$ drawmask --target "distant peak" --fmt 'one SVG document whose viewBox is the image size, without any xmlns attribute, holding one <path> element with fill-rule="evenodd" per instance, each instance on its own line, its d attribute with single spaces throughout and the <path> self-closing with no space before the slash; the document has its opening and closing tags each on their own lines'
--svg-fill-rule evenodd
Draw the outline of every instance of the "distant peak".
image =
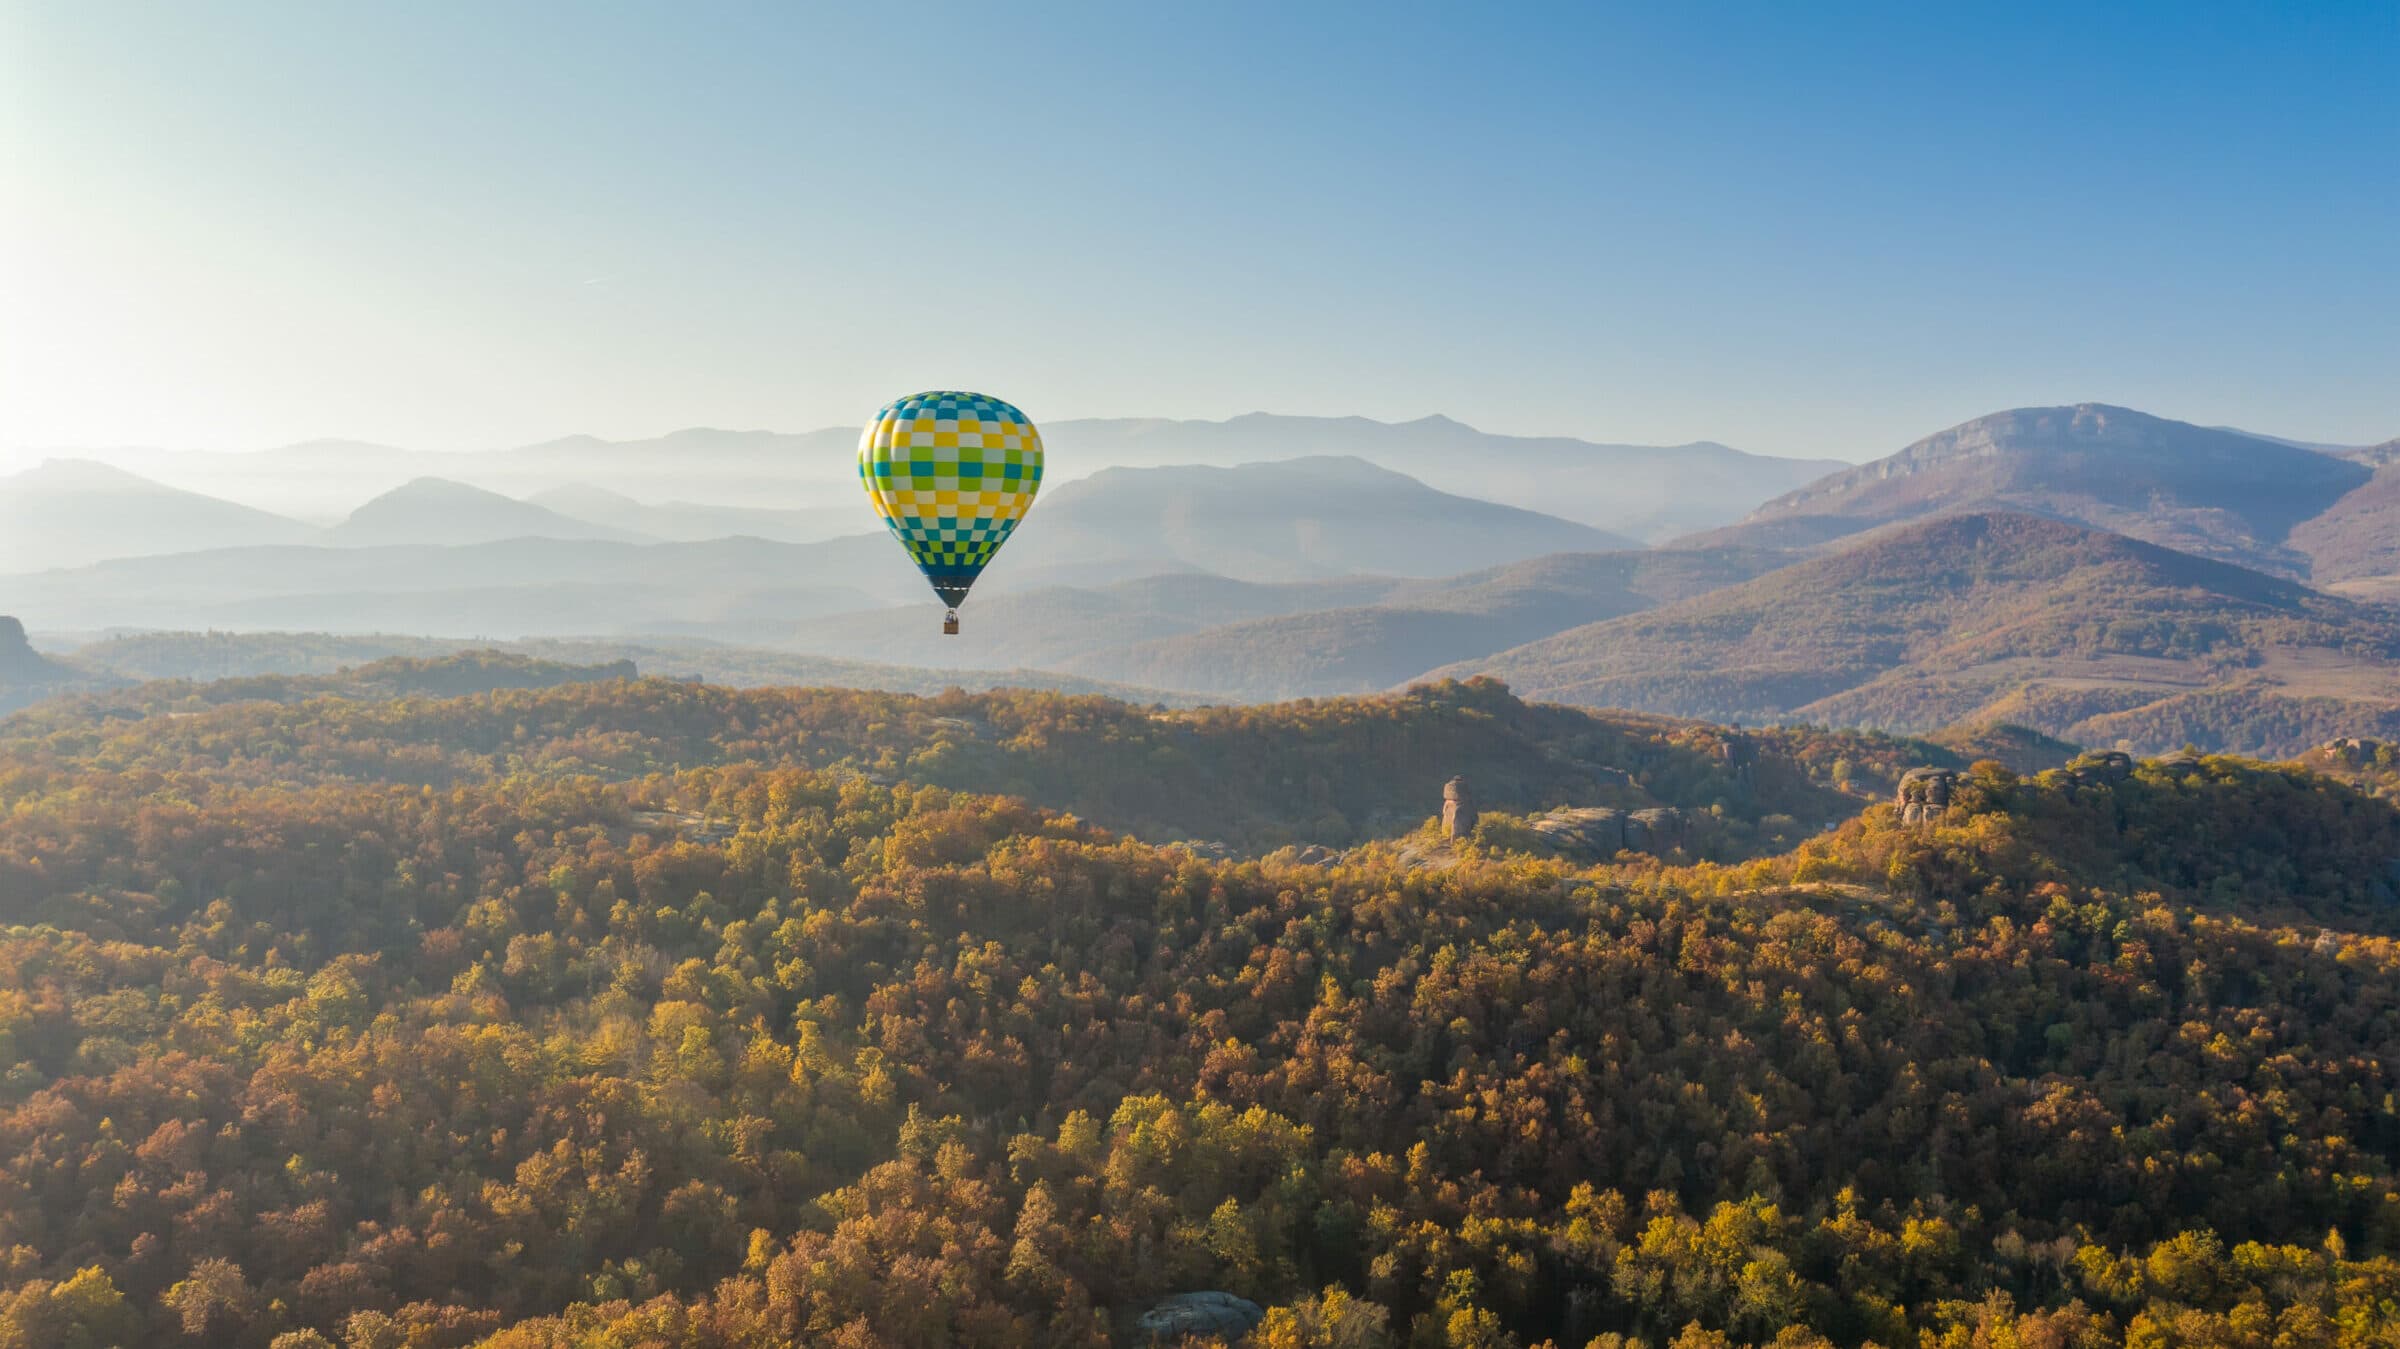
<svg viewBox="0 0 2400 1349">
<path fill-rule="evenodd" d="M 21 484 L 55 487 L 118 487 L 161 488 L 160 484 L 124 469 L 95 460 L 69 457 L 47 457 L 34 467 L 15 475 L 15 481 Z"/>
</svg>

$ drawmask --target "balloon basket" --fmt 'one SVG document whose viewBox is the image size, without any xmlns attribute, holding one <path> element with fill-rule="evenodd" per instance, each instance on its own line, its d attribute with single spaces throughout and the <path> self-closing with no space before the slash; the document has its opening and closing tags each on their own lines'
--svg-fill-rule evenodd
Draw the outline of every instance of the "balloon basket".
<svg viewBox="0 0 2400 1349">
<path fill-rule="evenodd" d="M 953 609 L 946 612 L 943 622 L 942 631 L 944 635 L 957 635 L 960 630 L 959 618 L 956 611 Z"/>
</svg>

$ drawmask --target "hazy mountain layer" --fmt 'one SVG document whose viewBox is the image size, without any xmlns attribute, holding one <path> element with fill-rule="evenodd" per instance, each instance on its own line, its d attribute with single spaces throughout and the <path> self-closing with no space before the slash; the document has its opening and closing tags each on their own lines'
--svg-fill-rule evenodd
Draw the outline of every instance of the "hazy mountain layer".
<svg viewBox="0 0 2400 1349">
<path fill-rule="evenodd" d="M 1147 573 L 1199 570 L 1256 582 L 1316 579 L 1362 572 L 1431 577 L 1562 551 L 1596 551 L 1638 546 L 1633 541 L 1551 516 L 1439 492 L 1414 479 L 1356 458 L 1334 457 L 1217 467 L 1114 469 L 1049 490 L 988 573 L 1017 586 L 1042 581 L 1088 581 Z"/>
<path fill-rule="evenodd" d="M 1098 677 L 1220 692 L 1235 698 L 1263 700 L 1386 689 L 1435 664 L 1504 649 L 1563 629 L 1652 607 L 1755 577 L 1786 558 L 1745 549 L 1554 555 L 1436 582 L 1396 585 L 1374 604 L 1263 618 L 1099 650 L 1068 662 L 1064 668 Z"/>
<path fill-rule="evenodd" d="M 534 493 L 526 500 L 564 515 L 650 538 L 675 541 L 699 541 L 729 537 L 752 537 L 783 542 L 813 542 L 860 532 L 861 518 L 856 501 L 845 500 L 838 506 L 813 509 L 778 509 L 704 504 L 672 499 L 653 504 L 588 484 L 574 483 Z"/>
<path fill-rule="evenodd" d="M 312 532 L 306 524 L 228 501 L 173 488 L 98 462 L 58 459 L 0 479 L 0 573 L 78 567 L 109 558 L 154 555 L 241 544 L 291 542 Z"/>
<path fill-rule="evenodd" d="M 467 484 L 429 477 L 416 479 L 370 500 L 322 535 L 320 541 L 346 547 L 388 545 L 477 544 L 520 538 L 640 541 L 639 533 L 567 515 L 534 502 L 523 501 Z"/>
<path fill-rule="evenodd" d="M 459 546 L 281 547 L 226 549 L 161 558 L 126 559 L 63 572 L 8 578 L 9 601 L 32 626 L 57 629 L 217 627 L 502 636 L 681 631 L 786 625 L 795 618 L 900 600 L 919 592 L 923 581 L 887 537 L 864 535 L 799 546 L 748 539 L 652 544 L 526 538 Z"/>
<path fill-rule="evenodd" d="M 1708 441 L 1668 447 L 1603 444 L 1563 437 L 1528 438 L 1488 434 L 1440 416 L 1395 425 L 1362 418 L 1293 417 L 1258 413 L 1219 422 L 1152 419 L 1091 419 L 1042 422 L 1052 483 L 1062 483 L 1113 467 L 1216 466 L 1324 455 L 1356 455 L 1455 494 L 1536 510 L 1649 541 L 1729 522 L 1766 499 L 1842 466 L 1837 462 L 1752 455 Z M 473 453 L 430 453 L 359 442 L 321 441 L 249 453 L 134 450 L 107 452 L 111 461 L 166 481 L 303 516 L 336 518 L 363 500 L 423 475 L 461 481 L 520 497 L 581 484 L 642 501 L 743 509 L 833 509 L 853 505 L 855 426 L 798 433 L 692 428 L 656 438 L 616 441 L 580 435 L 513 449 Z M 666 537 L 692 537 L 549 503 L 566 513 Z"/>
<path fill-rule="evenodd" d="M 1838 461 L 1752 455 L 1708 440 L 1673 446 L 1606 444 L 1565 437 L 1520 437 L 1487 433 L 1440 415 L 1395 425 L 1360 417 L 1303 417 L 1256 413 L 1221 421 L 1130 419 L 1068 421 L 1044 429 L 1056 463 L 1066 472 L 1086 471 L 1079 465 L 1228 465 L 1263 459 L 1332 454 L 1358 456 L 1447 492 L 1535 510 L 1650 542 L 1737 519 L 1744 510 L 1844 466 Z"/>
<path fill-rule="evenodd" d="M 1369 603 L 1417 583 L 1394 577 L 1356 576 L 1317 581 L 1260 583 L 1200 573 L 1174 573 L 1089 586 L 1046 586 L 1016 591 L 1002 587 L 972 596 L 960 634 L 946 637 L 938 629 L 943 606 L 928 594 L 925 602 L 835 615 L 798 624 L 786 639 L 791 647 L 821 655 L 917 665 L 986 668 L 1049 665 L 1128 643 L 1257 618 Z"/>
</svg>

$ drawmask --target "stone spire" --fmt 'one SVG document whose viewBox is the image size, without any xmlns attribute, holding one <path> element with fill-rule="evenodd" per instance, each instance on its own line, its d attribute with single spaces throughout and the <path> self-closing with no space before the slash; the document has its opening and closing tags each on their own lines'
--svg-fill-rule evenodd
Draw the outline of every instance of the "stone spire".
<svg viewBox="0 0 2400 1349">
<path fill-rule="evenodd" d="M 1479 817 L 1466 781 L 1462 777 L 1454 777 L 1445 785 L 1442 818 L 1444 836 L 1455 838 L 1471 834 Z"/>
</svg>

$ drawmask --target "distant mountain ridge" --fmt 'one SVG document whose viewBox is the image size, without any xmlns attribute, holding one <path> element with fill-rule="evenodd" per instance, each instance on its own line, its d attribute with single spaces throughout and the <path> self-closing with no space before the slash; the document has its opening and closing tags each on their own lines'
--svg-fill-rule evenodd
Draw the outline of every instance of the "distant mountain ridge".
<svg viewBox="0 0 2400 1349">
<path fill-rule="evenodd" d="M 1111 467 L 1213 466 L 1330 455 L 1359 456 L 1449 493 L 1540 511 L 1649 542 L 1729 522 L 1769 497 L 1842 466 L 1836 461 L 1751 455 L 1708 440 L 1668 446 L 1606 444 L 1567 437 L 1522 437 L 1486 433 L 1443 416 L 1391 424 L 1360 417 L 1309 417 L 1254 413 L 1219 421 L 1152 419 L 1042 419 L 1036 411 L 1050 454 L 1050 478 L 1060 484 Z M 508 449 L 465 452 L 416 451 L 365 442 L 316 441 L 250 452 L 130 449 L 101 452 L 108 461 L 167 482 L 312 518 L 336 517 L 363 499 L 427 475 L 459 481 L 522 498 L 579 483 L 640 500 L 736 508 L 813 509 L 849 503 L 858 428 L 841 426 L 803 432 L 690 428 L 655 437 L 620 440 L 577 434 Z"/>
<path fill-rule="evenodd" d="M 323 542 L 342 546 L 483 544 L 518 538 L 639 541 L 641 534 L 572 517 L 530 501 L 523 501 L 468 484 L 424 476 L 375 497 L 321 536 Z"/>
<path fill-rule="evenodd" d="M 654 544 L 467 485 L 424 479 L 378 499 L 310 546 L 211 549 L 159 559 L 120 559 L 12 581 L 12 603 L 43 627 L 231 627 L 509 637 L 673 633 L 756 641 L 818 616 L 919 600 L 929 594 L 914 566 L 887 534 L 862 532 L 800 545 L 743 537 Z M 1373 572 L 1405 577 L 1510 562 L 1550 552 L 1619 549 L 1629 541 L 1549 516 L 1445 494 L 1357 459 L 1321 459 L 1217 469 L 1115 470 L 1043 493 L 1028 529 L 1003 550 L 977 590 L 977 599 L 1045 585 L 1098 583 L 1194 570 L 1254 583 L 1325 580 Z M 860 504 L 858 529 L 873 530 L 872 515 Z"/>
<path fill-rule="evenodd" d="M 148 556 L 247 543 L 295 542 L 311 532 L 306 524 L 235 503 L 167 486 L 112 466 L 88 460 L 49 459 L 37 467 L 0 478 L 0 573 L 77 567 L 115 557 Z"/>
<path fill-rule="evenodd" d="M 2330 735 L 2400 727 L 2400 615 L 2315 592 L 2295 582 L 2072 524 L 2013 512 L 1952 515 L 1898 528 L 1857 546 L 1690 599 L 1432 671 L 1429 677 L 1495 674 L 1529 697 L 1712 718 L 1806 721 L 1910 731 L 1972 721 L 2013 721 L 2086 744 L 2182 745 L 2292 751 Z"/>
<path fill-rule="evenodd" d="M 1691 543 L 1807 547 L 1883 526 L 1945 513 L 2010 509 L 2048 516 L 2291 577 L 2306 577 L 2310 559 L 2286 543 L 2293 530 L 2366 481 L 2370 471 L 2360 464 L 2283 442 L 2195 426 L 2100 403 L 2067 407 L 2014 409 L 1985 416 L 1925 438 L 1884 459 L 1844 470 L 1763 504 L 1738 526 L 1694 536 Z"/>
<path fill-rule="evenodd" d="M 1845 466 L 1840 461 L 1784 458 L 1746 453 L 1709 440 L 1671 446 L 1609 444 L 1568 437 L 1523 437 L 1486 432 L 1440 415 L 1394 424 L 1361 417 L 1304 417 L 1258 412 L 1219 421 L 1151 419 L 1074 420 L 1043 427 L 1045 438 L 1061 461 L 1150 466 L 1190 464 L 1221 466 L 1260 459 L 1333 454 L 1359 457 L 1453 494 L 1534 510 L 1650 542 L 1729 521 L 1771 496 Z"/>
<path fill-rule="evenodd" d="M 1541 513 L 1443 493 L 1401 473 L 1347 455 L 1215 467 L 1115 468 L 1045 491 L 1024 528 L 996 558 L 988 574 L 1009 586 L 1192 570 L 1258 582 L 1296 581 L 1362 573 L 1429 577 L 1561 551 L 1603 551 L 1640 546 L 1632 540 Z"/>
</svg>

